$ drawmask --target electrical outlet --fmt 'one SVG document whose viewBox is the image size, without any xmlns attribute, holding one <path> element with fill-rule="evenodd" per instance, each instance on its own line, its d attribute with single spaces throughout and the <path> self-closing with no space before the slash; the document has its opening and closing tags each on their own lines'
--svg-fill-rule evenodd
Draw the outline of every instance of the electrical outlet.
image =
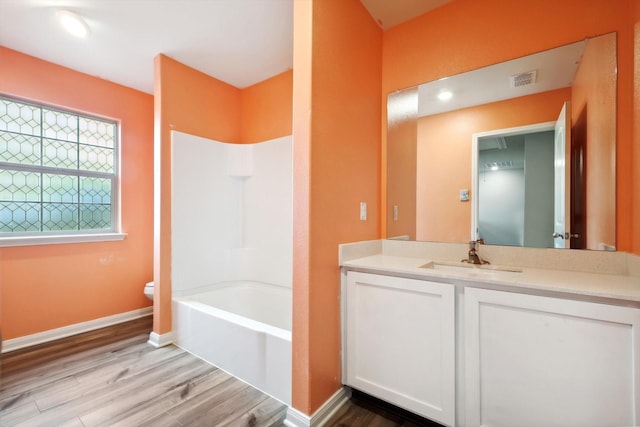
<svg viewBox="0 0 640 427">
<path fill-rule="evenodd" d="M 469 190 L 467 189 L 461 189 L 460 192 L 460 201 L 469 201 Z"/>
<path fill-rule="evenodd" d="M 365 202 L 361 202 L 360 205 L 360 220 L 362 221 L 366 221 L 367 219 L 367 203 Z"/>
</svg>

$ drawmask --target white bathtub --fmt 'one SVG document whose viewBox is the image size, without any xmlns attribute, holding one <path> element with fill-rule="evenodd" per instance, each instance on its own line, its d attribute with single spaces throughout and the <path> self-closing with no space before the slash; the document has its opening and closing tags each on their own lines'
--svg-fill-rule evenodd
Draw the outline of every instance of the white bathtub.
<svg viewBox="0 0 640 427">
<path fill-rule="evenodd" d="M 288 405 L 291 403 L 291 316 L 292 304 L 291 289 L 259 282 L 227 282 L 213 286 L 199 293 L 173 298 L 173 321 L 174 341 L 179 346 L 237 377 Z"/>
</svg>

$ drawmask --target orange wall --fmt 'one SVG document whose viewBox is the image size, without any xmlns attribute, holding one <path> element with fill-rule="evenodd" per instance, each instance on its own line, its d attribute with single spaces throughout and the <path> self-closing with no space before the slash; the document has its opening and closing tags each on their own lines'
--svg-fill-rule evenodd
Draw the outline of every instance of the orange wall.
<svg viewBox="0 0 640 427">
<path fill-rule="evenodd" d="M 239 142 L 241 133 L 240 118 L 240 90 L 234 87 L 180 63 L 164 55 L 158 55 L 155 59 L 154 74 L 155 148 L 154 191 L 155 195 L 154 240 L 154 276 L 155 287 L 153 331 L 158 334 L 168 333 L 172 330 L 171 304 L 171 131 L 175 130 L 224 142 Z"/>
<path fill-rule="evenodd" d="M 143 294 L 144 284 L 152 279 L 153 155 L 153 96 L 53 64 L 0 46 L 0 92 L 29 100 L 120 120 L 121 135 L 121 192 L 122 230 L 128 234 L 125 240 L 116 242 L 47 245 L 0 248 L 0 322 L 5 340 L 142 308 L 150 304 Z"/>
<path fill-rule="evenodd" d="M 382 32 L 358 0 L 314 0 L 294 2 L 294 197 L 293 378 L 292 405 L 304 414 L 311 414 L 340 388 L 340 277 L 338 263 L 338 243 L 378 238 L 379 225 L 380 139 L 380 85 Z M 359 221 L 359 205 L 360 201 L 368 203 L 368 221 Z"/>
<path fill-rule="evenodd" d="M 573 83 L 572 110 L 572 123 L 576 125 L 581 115 L 586 118 L 586 180 L 588 191 L 586 199 L 586 248 L 596 249 L 601 242 L 615 246 L 615 227 L 611 228 L 610 219 L 615 217 L 615 193 L 609 190 L 615 188 L 616 94 L 616 37 L 612 35 L 589 39 Z"/>
<path fill-rule="evenodd" d="M 632 250 L 632 222 L 640 220 L 638 215 L 632 216 L 632 131 L 633 35 L 629 17 L 632 0 L 540 0 L 523 14 L 521 2 L 500 0 L 456 0 L 408 22 L 384 31 L 383 49 L 382 93 L 384 97 L 391 91 L 448 76 L 572 42 L 591 36 L 617 31 L 618 35 L 617 162 L 617 191 L 616 204 L 618 249 Z M 386 161 L 386 136 L 383 130 L 383 162 Z M 386 198 L 384 170 L 382 197 Z M 383 103 L 383 118 L 386 117 L 386 107 Z"/>
<path fill-rule="evenodd" d="M 633 106 L 633 151 L 632 155 L 633 167 L 633 185 L 632 189 L 633 201 L 632 212 L 633 218 L 640 218 L 640 0 L 633 3 L 633 10 L 631 15 L 631 23 L 634 27 L 634 61 Z M 633 224 L 632 234 L 633 252 L 640 255 L 640 221 L 636 220 Z"/>
<path fill-rule="evenodd" d="M 293 71 L 291 70 L 241 90 L 241 142 L 246 143 L 253 143 L 290 135 L 292 131 L 292 109 Z"/>
<path fill-rule="evenodd" d="M 571 88 L 566 88 L 468 108 L 451 112 L 422 117 L 418 119 L 417 179 L 417 240 L 424 240 L 465 243 L 471 238 L 471 203 L 459 201 L 459 190 L 463 188 L 471 190 L 471 143 L 473 134 L 488 131 L 555 121 L 564 102 L 571 99 Z M 476 196 L 470 193 L 471 198 Z"/>
<path fill-rule="evenodd" d="M 309 1 L 294 2 L 293 19 L 294 46 L 293 53 L 294 70 L 293 81 L 293 139 L 294 143 L 293 158 L 293 247 L 292 334 L 292 406 L 305 413 L 311 415 L 311 330 L 311 303 L 310 270 L 311 242 L 309 230 L 311 219 L 310 191 L 311 149 L 312 136 L 311 131 L 313 38 L 312 30 L 313 16 L 313 4 Z"/>
</svg>

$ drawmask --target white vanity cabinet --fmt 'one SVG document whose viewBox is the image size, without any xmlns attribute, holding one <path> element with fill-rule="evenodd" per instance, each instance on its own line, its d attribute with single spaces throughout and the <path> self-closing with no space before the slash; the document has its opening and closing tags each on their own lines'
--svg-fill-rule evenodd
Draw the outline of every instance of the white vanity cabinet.
<svg viewBox="0 0 640 427">
<path fill-rule="evenodd" d="M 344 328 L 345 376 L 347 385 L 448 426 L 455 426 L 455 293 L 452 285 L 426 281 L 349 271 L 347 275 L 344 306 Z"/>
<path fill-rule="evenodd" d="M 500 427 L 579 427 L 640 426 L 640 309 L 602 304 L 466 287 L 464 291 L 464 323 L 465 409 L 467 426 Z"/>
</svg>

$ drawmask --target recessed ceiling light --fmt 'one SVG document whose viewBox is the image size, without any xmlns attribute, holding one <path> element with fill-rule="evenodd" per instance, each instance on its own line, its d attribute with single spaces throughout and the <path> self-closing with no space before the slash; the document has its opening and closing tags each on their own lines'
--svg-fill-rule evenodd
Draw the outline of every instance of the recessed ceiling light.
<svg viewBox="0 0 640 427">
<path fill-rule="evenodd" d="M 73 12 L 65 10 L 62 10 L 57 13 L 58 18 L 61 24 L 65 29 L 68 32 L 74 36 L 80 38 L 85 38 L 89 35 L 90 31 L 89 27 L 85 20 L 79 15 Z"/>
<path fill-rule="evenodd" d="M 450 99 L 453 97 L 453 93 L 449 91 L 445 90 L 440 92 L 439 91 L 438 97 L 441 101 L 445 101 Z"/>
</svg>

